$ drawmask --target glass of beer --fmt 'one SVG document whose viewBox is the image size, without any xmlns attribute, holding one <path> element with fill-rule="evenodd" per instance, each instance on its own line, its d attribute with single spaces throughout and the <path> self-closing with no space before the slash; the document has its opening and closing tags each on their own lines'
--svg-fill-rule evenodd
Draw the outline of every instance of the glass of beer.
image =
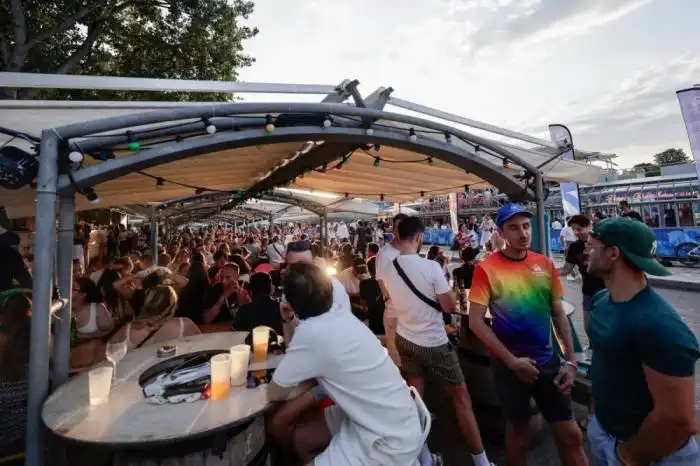
<svg viewBox="0 0 700 466">
<path fill-rule="evenodd" d="M 236 345 L 230 348 L 230 377 L 231 385 L 235 387 L 245 386 L 246 384 L 248 370 L 250 357 L 250 346 L 245 344 L 239 344 L 241 345 Z"/>
<path fill-rule="evenodd" d="M 270 328 L 265 326 L 260 326 L 253 329 L 253 344 L 254 362 L 260 362 L 265 361 L 267 358 L 269 338 L 270 332 Z"/>
<path fill-rule="evenodd" d="M 210 361 L 211 379 L 210 390 L 211 388 L 211 400 L 215 401 L 225 399 L 228 395 L 230 387 L 230 355 L 226 353 L 213 356 Z"/>
</svg>

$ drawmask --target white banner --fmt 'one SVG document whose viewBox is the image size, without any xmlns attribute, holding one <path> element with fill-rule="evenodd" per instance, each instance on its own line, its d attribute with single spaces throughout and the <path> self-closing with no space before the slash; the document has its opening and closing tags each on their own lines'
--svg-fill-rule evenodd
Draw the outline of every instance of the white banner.
<svg viewBox="0 0 700 466">
<path fill-rule="evenodd" d="M 458 212 L 457 193 L 449 193 L 449 206 L 450 218 L 452 230 L 456 235 L 459 230 L 458 219 Z"/>
<path fill-rule="evenodd" d="M 578 185 L 575 183 L 560 183 L 560 190 L 563 210 L 566 218 L 580 213 L 580 205 Z M 574 160 L 574 153 L 572 136 L 569 130 L 565 125 L 549 125 L 550 135 L 552 141 L 556 143 L 560 148 L 564 148 L 570 145 L 571 148 L 562 155 L 563 160 Z"/>
<path fill-rule="evenodd" d="M 698 179 L 700 180 L 700 87 L 677 91 L 677 97 L 678 97 L 689 140 Z"/>
</svg>

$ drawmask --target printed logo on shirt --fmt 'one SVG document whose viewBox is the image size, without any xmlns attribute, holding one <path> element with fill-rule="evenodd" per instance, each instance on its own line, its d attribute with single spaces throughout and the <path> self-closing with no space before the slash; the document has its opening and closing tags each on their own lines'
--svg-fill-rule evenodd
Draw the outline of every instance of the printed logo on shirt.
<svg viewBox="0 0 700 466">
<path fill-rule="evenodd" d="M 537 276 L 546 276 L 547 274 L 547 272 L 541 268 L 538 264 L 534 264 L 536 265 L 533 265 L 532 270 L 533 274 Z"/>
</svg>

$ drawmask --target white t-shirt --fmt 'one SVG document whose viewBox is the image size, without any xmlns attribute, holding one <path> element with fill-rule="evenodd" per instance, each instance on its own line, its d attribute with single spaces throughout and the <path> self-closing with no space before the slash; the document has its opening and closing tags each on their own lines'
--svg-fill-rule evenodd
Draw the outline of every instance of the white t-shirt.
<svg viewBox="0 0 700 466">
<path fill-rule="evenodd" d="M 385 281 L 389 273 L 393 268 L 392 260 L 400 255 L 400 251 L 394 247 L 391 243 L 386 243 L 384 247 L 381 248 L 377 256 L 375 265 L 376 269 L 376 279 Z M 391 318 L 396 318 L 396 310 L 394 301 L 392 299 L 386 302 L 385 316 Z"/>
<path fill-rule="evenodd" d="M 560 237 L 564 239 L 565 241 L 570 242 L 575 242 L 576 240 L 576 236 L 573 231 L 571 227 L 567 225 L 561 230 Z"/>
<path fill-rule="evenodd" d="M 446 344 L 448 340 L 444 327 L 443 314 L 425 303 L 414 294 L 398 274 L 391 262 L 392 268 L 384 281 L 394 303 L 398 320 L 397 333 L 406 339 L 420 346 L 433 347 Z M 435 261 L 425 259 L 413 253 L 413 255 L 402 255 L 398 257 L 398 263 L 416 288 L 427 297 L 437 301 L 437 295 L 444 294 L 451 290 L 440 265 Z"/>
<path fill-rule="evenodd" d="M 283 387 L 292 387 L 314 378 L 344 414 L 344 419 L 326 452 L 316 459 L 315 466 L 320 463 L 335 466 L 376 464 L 402 466 L 414 463 L 421 449 L 421 431 L 417 408 L 398 370 L 376 337 L 365 325 L 349 312 L 335 312 L 335 303 L 332 310 L 322 315 L 303 320 L 297 327 L 286 353 L 273 375 L 274 382 Z"/>
<path fill-rule="evenodd" d="M 360 280 L 354 276 L 352 266 L 342 271 L 337 277 L 338 281 L 343 285 L 348 294 L 352 294 L 357 295 L 360 293 Z"/>
<path fill-rule="evenodd" d="M 268 256 L 271 263 L 279 264 L 285 262 L 282 256 L 284 253 L 285 247 L 277 243 L 273 243 L 268 246 L 266 251 Z"/>
</svg>

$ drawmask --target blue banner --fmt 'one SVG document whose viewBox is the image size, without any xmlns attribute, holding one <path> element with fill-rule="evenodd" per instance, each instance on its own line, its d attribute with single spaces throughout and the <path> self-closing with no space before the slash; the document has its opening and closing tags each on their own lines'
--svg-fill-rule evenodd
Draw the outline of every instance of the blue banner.
<svg viewBox="0 0 700 466">
<path fill-rule="evenodd" d="M 578 185 L 575 183 L 560 183 L 560 190 L 562 202 L 562 207 L 565 217 L 569 217 L 580 213 L 580 202 Z M 568 147 L 569 149 L 561 155 L 563 160 L 574 160 L 574 153 L 572 136 L 568 128 L 563 125 L 549 125 L 551 140 L 556 143 L 561 151 Z"/>
</svg>

